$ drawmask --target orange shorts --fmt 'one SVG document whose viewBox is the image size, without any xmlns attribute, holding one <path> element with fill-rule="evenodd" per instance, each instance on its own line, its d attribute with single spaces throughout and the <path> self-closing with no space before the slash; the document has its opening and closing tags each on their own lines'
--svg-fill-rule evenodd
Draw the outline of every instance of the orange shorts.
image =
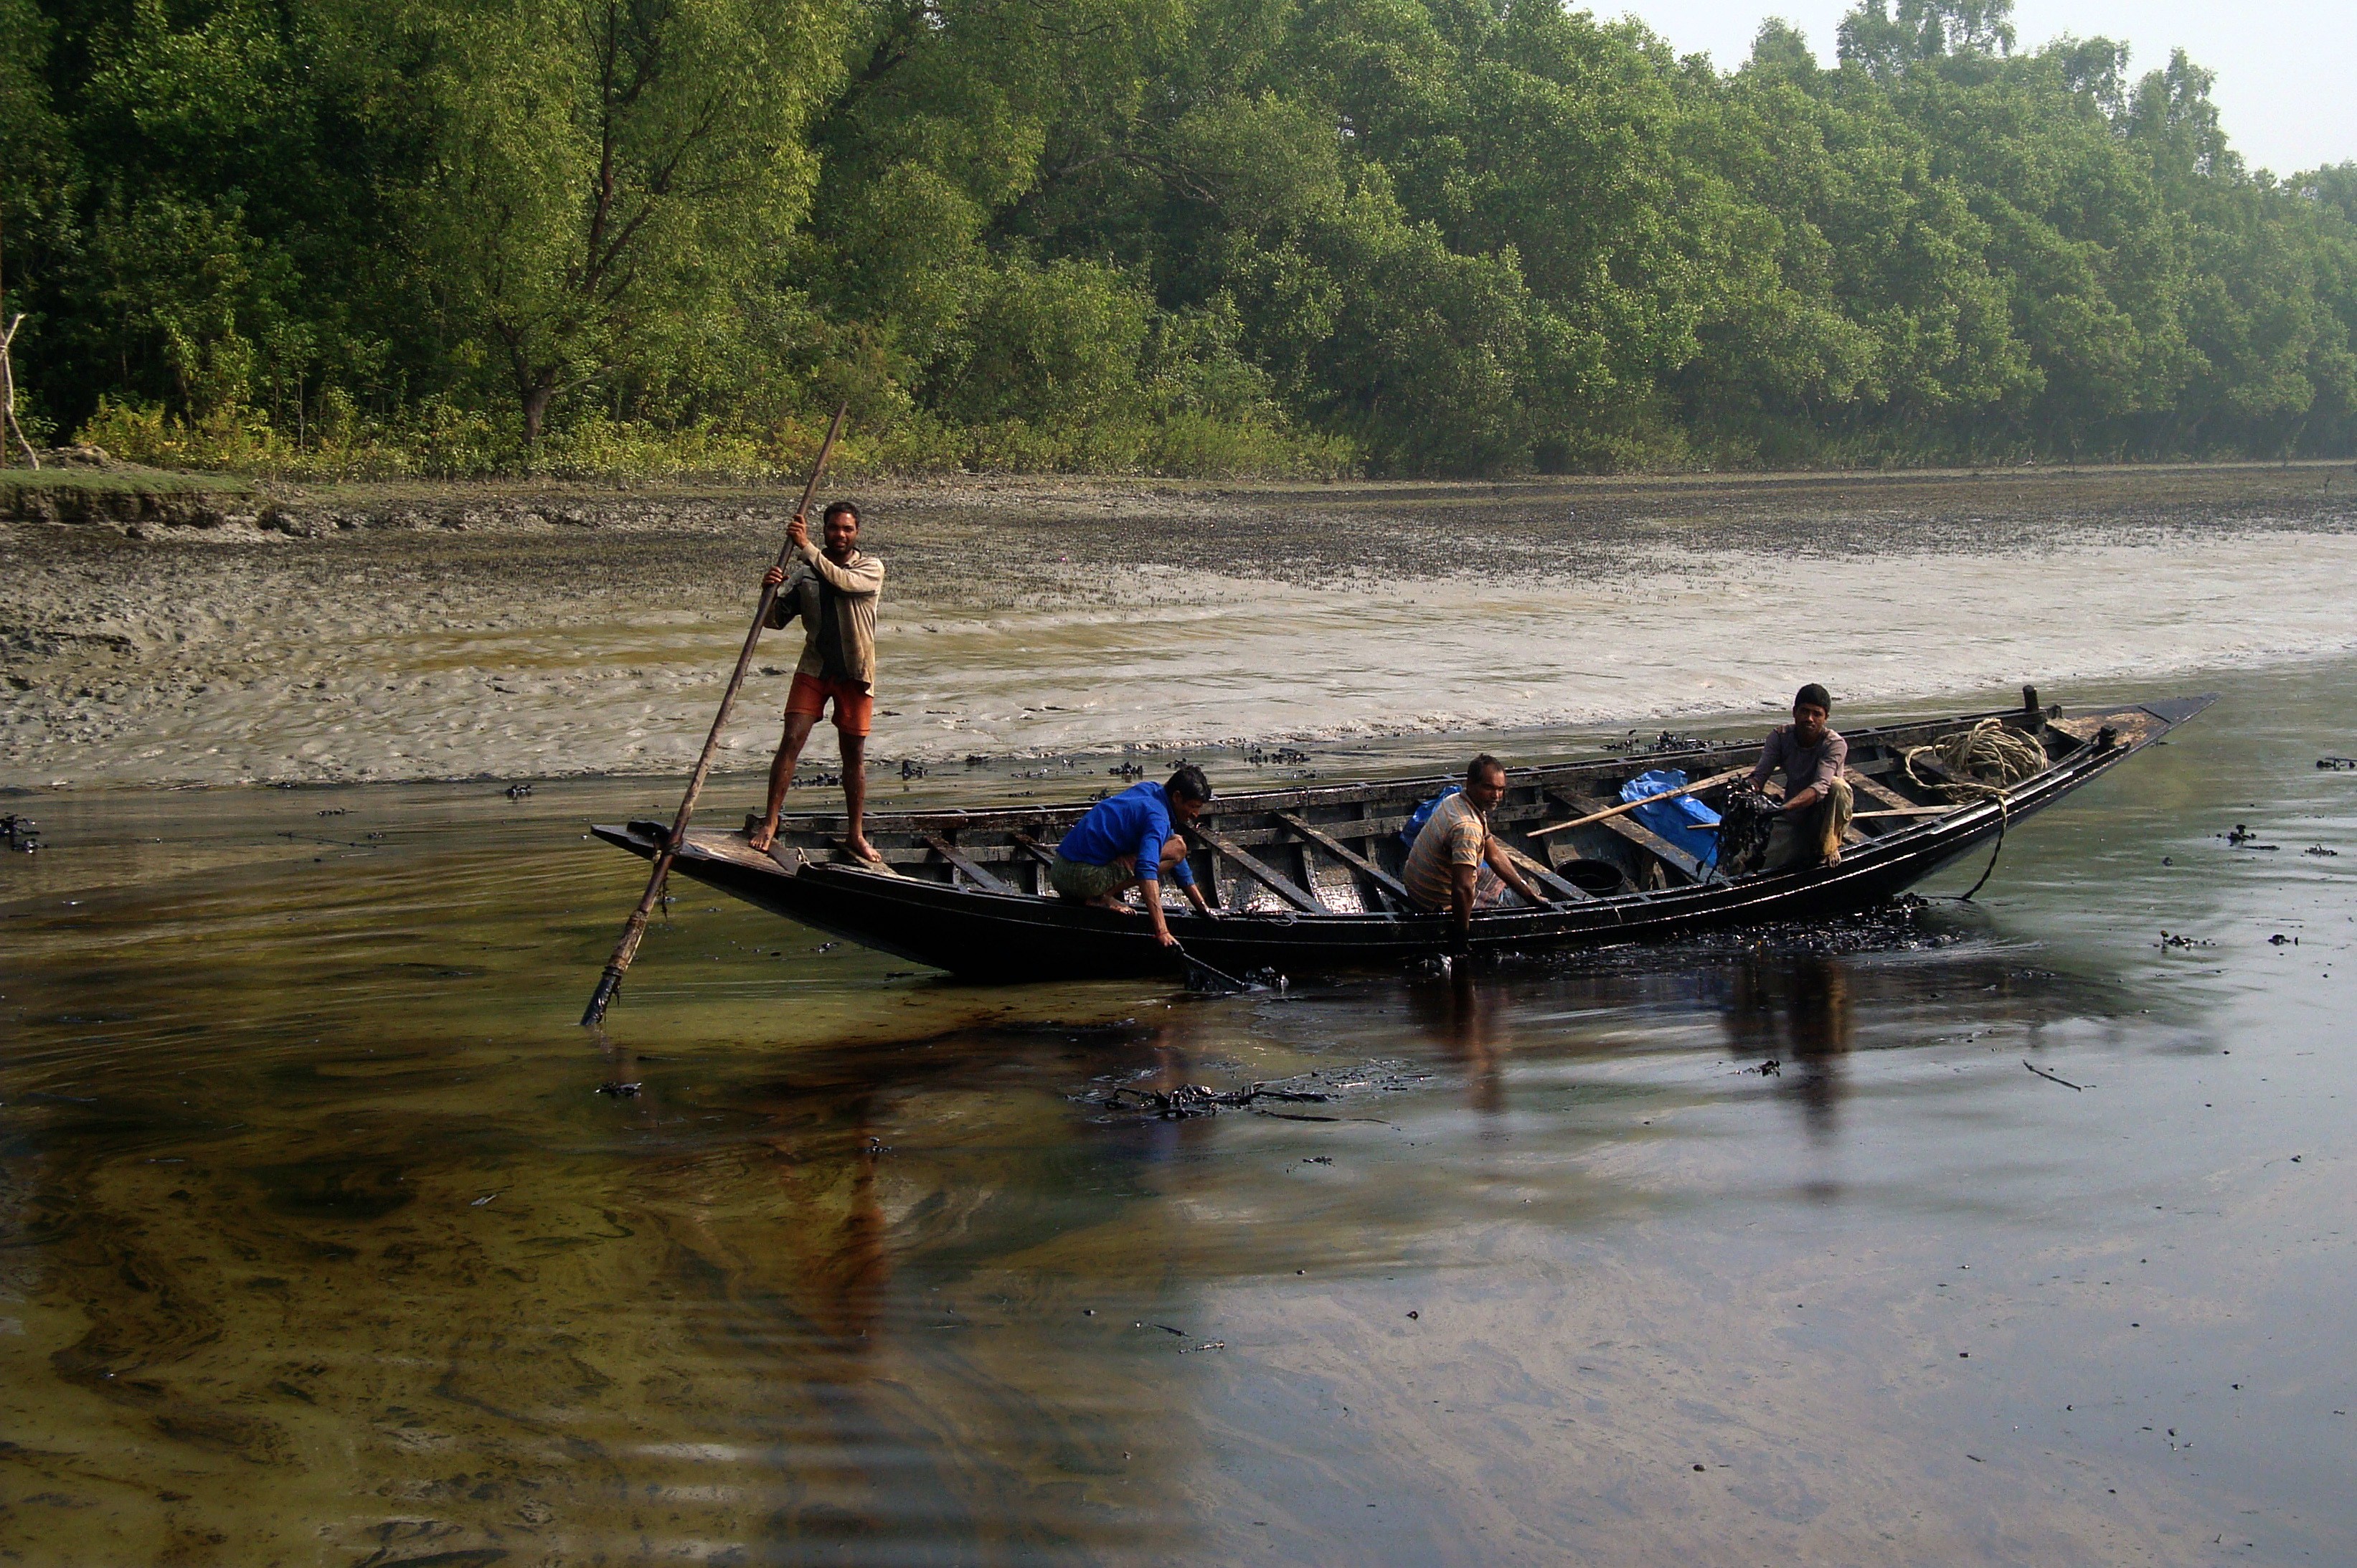
<svg viewBox="0 0 2357 1568">
<path fill-rule="evenodd" d="M 785 710 L 787 715 L 803 714 L 815 721 L 823 716 L 826 703 L 831 697 L 834 705 L 834 725 L 845 735 L 864 737 L 870 733 L 874 694 L 856 682 L 829 682 L 799 671 L 794 675 Z"/>
</svg>

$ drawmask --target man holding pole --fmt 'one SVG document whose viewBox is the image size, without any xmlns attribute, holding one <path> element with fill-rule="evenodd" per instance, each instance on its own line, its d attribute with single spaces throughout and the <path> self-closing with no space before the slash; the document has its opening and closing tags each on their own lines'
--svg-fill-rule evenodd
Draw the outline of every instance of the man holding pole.
<svg viewBox="0 0 2357 1568">
<path fill-rule="evenodd" d="M 684 839 L 699 796 L 719 750 L 735 700 L 743 684 L 786 567 L 810 551 L 805 523 L 806 512 L 847 415 L 847 405 L 839 406 L 830 422 L 790 526 L 788 542 L 781 549 L 774 579 L 765 577 L 759 606 L 748 629 L 702 749 L 692 770 L 676 817 L 654 859 L 645 889 L 628 919 L 581 1019 L 583 1027 L 598 1027 L 630 967 Z"/>
<path fill-rule="evenodd" d="M 883 563 L 857 549 L 860 515 L 855 503 L 837 499 L 823 514 L 823 551 L 812 544 L 803 519 L 798 515 L 789 528 L 791 567 L 772 565 L 762 581 L 776 591 L 766 624 L 780 629 L 799 615 L 805 628 L 804 646 L 786 703 L 782 737 L 771 768 L 764 815 L 748 838 L 752 849 L 766 852 L 774 843 L 780 815 L 803 746 L 830 701 L 838 732 L 847 823 L 845 845 L 857 861 L 878 863 L 882 858 L 864 838 L 864 755 L 873 708 L 875 618 L 884 575 Z"/>
</svg>

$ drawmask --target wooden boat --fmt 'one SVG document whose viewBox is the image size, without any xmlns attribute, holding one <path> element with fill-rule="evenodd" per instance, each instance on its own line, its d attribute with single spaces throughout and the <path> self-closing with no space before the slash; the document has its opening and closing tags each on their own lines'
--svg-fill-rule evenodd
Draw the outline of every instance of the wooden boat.
<svg viewBox="0 0 2357 1568">
<path fill-rule="evenodd" d="M 1846 733 L 1859 819 L 1837 864 L 1727 877 L 1625 814 L 1552 834 L 1536 831 L 1609 807 L 1633 776 L 1674 767 L 1698 779 L 1757 761 L 1759 742 L 1706 745 L 1514 768 L 1492 824 L 1552 903 L 1478 913 L 1470 935 L 1475 950 L 1526 951 L 1659 940 L 1722 926 L 1833 917 L 1874 907 L 2002 835 L 2006 828 L 2103 775 L 2210 705 L 2214 696 L 2077 708 L 2039 707 L 2029 693 L 2022 709 L 1946 716 Z M 862 869 L 843 850 L 841 815 L 790 816 L 770 853 L 753 852 L 742 832 L 691 829 L 674 872 L 826 932 L 977 981 L 1015 981 L 1180 974 L 1184 960 L 1157 943 L 1143 916 L 1064 903 L 1047 889 L 1053 846 L 1090 803 L 868 815 L 865 831 L 891 870 Z M 1229 974 L 1297 974 L 1404 964 L 1449 951 L 1451 919 L 1416 910 L 1397 878 L 1405 854 L 1399 832 L 1415 808 L 1457 780 L 1441 776 L 1221 793 L 1187 833 L 1196 878 L 1222 913 L 1209 920 L 1172 903 L 1168 922 L 1189 953 Z M 1994 793 L 1955 789 L 1919 750 L 1989 718 L 2038 745 L 2047 766 Z M 670 824 L 640 821 L 593 830 L 605 841 L 651 859 Z"/>
</svg>

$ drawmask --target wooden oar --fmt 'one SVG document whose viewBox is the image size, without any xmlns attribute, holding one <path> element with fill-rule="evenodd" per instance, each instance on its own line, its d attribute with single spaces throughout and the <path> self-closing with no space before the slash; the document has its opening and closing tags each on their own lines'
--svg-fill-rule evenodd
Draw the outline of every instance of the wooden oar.
<svg viewBox="0 0 2357 1568">
<path fill-rule="evenodd" d="M 1941 805 L 1875 810 L 1854 813 L 1849 820 L 1853 822 L 1882 818 L 1911 817 L 1946 815 L 1963 808 L 1956 805 Z M 1724 823 L 1685 823 L 1681 831 L 1713 832 L 1718 832 Z"/>
<path fill-rule="evenodd" d="M 1644 805 L 1695 793 L 1749 773 L 1751 769 L 1747 767 L 1735 768 L 1680 788 L 1615 806 L 1567 822 L 1534 830 L 1528 836 L 1536 838 L 1587 825 L 1632 811 Z"/>
<path fill-rule="evenodd" d="M 735 700 L 747 674 L 778 590 L 764 582 L 752 622 L 701 754 L 695 764 L 667 842 L 655 857 L 646 890 L 628 921 L 580 1022 L 586 1029 L 598 1026 L 636 953 L 685 834 L 701 789 L 706 780 Z M 813 465 L 793 519 L 806 525 L 806 513 L 847 413 L 847 404 L 837 408 Z M 794 548 L 791 530 L 775 563 L 781 571 L 789 564 Z"/>
</svg>

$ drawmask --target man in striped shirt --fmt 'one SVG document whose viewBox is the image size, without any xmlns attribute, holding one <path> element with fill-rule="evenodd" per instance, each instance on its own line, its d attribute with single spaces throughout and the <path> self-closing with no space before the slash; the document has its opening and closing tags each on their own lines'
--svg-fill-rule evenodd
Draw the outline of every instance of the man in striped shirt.
<svg viewBox="0 0 2357 1568">
<path fill-rule="evenodd" d="M 1547 902 L 1517 870 L 1504 845 L 1490 829 L 1489 816 L 1506 794 L 1507 778 L 1503 764 L 1484 753 L 1471 759 L 1463 789 L 1442 800 L 1419 832 L 1406 861 L 1401 878 L 1416 902 L 1428 911 L 1453 913 L 1457 924 L 1456 944 L 1460 952 L 1469 945 L 1470 919 L 1476 909 L 1496 908 L 1509 887 L 1536 907 Z"/>
</svg>

